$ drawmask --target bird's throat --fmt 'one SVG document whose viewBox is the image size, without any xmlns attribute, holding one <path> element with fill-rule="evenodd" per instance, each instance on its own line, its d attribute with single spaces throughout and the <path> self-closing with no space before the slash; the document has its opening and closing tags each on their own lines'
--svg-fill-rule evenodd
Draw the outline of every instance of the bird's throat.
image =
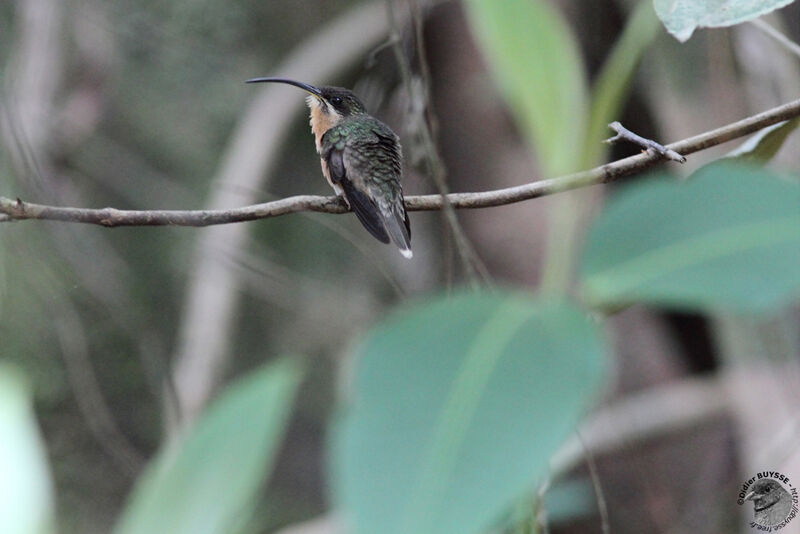
<svg viewBox="0 0 800 534">
<path fill-rule="evenodd" d="M 343 117 L 337 113 L 325 110 L 322 104 L 317 101 L 312 101 L 309 98 L 310 116 L 310 123 L 312 131 L 315 137 L 315 141 L 317 152 L 321 153 L 322 137 L 327 131 L 341 122 Z"/>
</svg>

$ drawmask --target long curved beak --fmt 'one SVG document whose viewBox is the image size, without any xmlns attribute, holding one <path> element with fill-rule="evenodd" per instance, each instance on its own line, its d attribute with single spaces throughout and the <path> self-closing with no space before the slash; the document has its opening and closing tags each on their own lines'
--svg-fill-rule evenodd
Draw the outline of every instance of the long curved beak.
<svg viewBox="0 0 800 534">
<path fill-rule="evenodd" d="M 270 77 L 263 77 L 259 78 L 247 79 L 245 83 L 263 83 L 267 82 L 278 83 L 282 83 L 295 86 L 311 94 L 320 99 L 323 99 L 320 89 L 312 85 L 290 79 Z"/>
</svg>

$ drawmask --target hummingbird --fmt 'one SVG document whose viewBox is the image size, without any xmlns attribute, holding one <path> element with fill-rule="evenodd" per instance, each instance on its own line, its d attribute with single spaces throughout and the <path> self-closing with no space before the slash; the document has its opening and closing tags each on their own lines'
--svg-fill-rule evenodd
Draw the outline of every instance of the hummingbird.
<svg viewBox="0 0 800 534">
<path fill-rule="evenodd" d="M 318 87 L 291 79 L 263 77 L 250 79 L 245 83 L 281 83 L 295 86 L 309 93 L 306 100 L 310 110 L 310 124 L 324 176 L 337 195 L 342 197 L 347 205 L 370 234 L 383 243 L 394 243 L 405 258 L 412 258 L 413 254 L 410 247 L 410 224 L 404 201 L 401 183 L 402 165 L 402 154 L 398 136 L 385 124 L 367 113 L 363 104 L 353 92 L 345 88 L 328 86 Z"/>
</svg>

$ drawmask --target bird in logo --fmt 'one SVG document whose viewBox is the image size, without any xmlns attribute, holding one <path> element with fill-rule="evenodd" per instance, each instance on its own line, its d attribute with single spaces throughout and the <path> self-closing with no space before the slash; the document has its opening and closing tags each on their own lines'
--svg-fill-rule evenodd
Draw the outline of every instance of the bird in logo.
<svg viewBox="0 0 800 534">
<path fill-rule="evenodd" d="M 326 86 L 318 87 L 290 79 L 265 77 L 247 80 L 247 83 L 273 82 L 292 85 L 310 93 L 306 100 L 310 110 L 310 123 L 323 173 L 337 195 L 341 196 L 369 233 L 383 243 L 393 242 L 405 258 L 413 257 L 410 245 L 410 225 L 404 202 L 401 184 L 401 148 L 398 136 L 386 125 L 366 112 L 364 105 L 352 91 L 343 88 Z"/>
<path fill-rule="evenodd" d="M 769 478 L 763 478 L 754 483 L 752 489 L 743 499 L 753 501 L 755 511 L 754 522 L 762 526 L 774 526 L 779 524 L 785 520 L 791 511 L 792 507 L 792 499 L 789 493 L 777 480 Z"/>
</svg>

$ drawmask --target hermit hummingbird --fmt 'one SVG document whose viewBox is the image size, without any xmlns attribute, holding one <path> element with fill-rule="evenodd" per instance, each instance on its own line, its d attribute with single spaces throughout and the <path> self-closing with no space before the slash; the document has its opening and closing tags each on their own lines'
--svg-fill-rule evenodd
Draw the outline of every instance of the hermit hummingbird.
<svg viewBox="0 0 800 534">
<path fill-rule="evenodd" d="M 247 80 L 247 83 L 273 82 L 292 85 L 310 93 L 306 100 L 310 110 L 310 125 L 321 161 L 322 172 L 337 195 L 342 197 L 367 231 L 383 243 L 394 242 L 404 257 L 411 258 L 409 219 L 405 207 L 400 179 L 402 172 L 402 154 L 398 136 L 385 124 L 367 113 L 363 104 L 353 92 L 345 88 L 326 86 L 317 87 L 290 79 L 265 77 Z"/>
</svg>

